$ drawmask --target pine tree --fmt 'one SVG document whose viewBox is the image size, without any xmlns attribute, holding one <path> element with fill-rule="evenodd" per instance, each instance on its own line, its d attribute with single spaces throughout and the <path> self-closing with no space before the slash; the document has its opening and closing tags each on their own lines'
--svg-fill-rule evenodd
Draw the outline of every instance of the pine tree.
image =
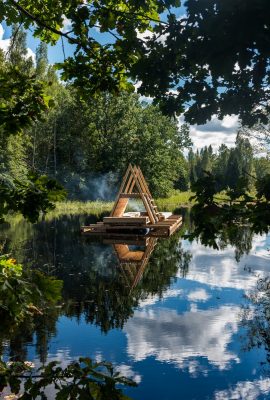
<svg viewBox="0 0 270 400">
<path fill-rule="evenodd" d="M 195 155 L 192 149 L 191 149 L 188 154 L 189 172 L 189 178 L 191 185 L 195 183 L 197 179 L 197 175 L 195 167 Z"/>
</svg>

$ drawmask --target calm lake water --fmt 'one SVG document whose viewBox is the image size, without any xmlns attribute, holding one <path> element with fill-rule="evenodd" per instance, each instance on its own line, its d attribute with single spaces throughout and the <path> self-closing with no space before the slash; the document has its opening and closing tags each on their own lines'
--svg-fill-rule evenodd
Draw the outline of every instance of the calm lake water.
<svg viewBox="0 0 270 400">
<path fill-rule="evenodd" d="M 138 383 L 138 387 L 125 389 L 125 393 L 135 400 L 152 400 L 193 399 L 204 400 L 244 399 L 249 400 L 270 399 L 269 350 L 267 332 L 268 326 L 266 305 L 257 301 L 262 294 L 259 279 L 270 277 L 270 235 L 253 235 L 247 227 L 243 227 L 233 245 L 223 238 L 219 243 L 219 250 L 203 246 L 199 240 L 190 241 L 182 236 L 191 229 L 189 224 L 184 225 L 180 232 L 168 239 L 151 239 L 147 242 L 131 243 L 129 247 L 130 257 L 141 258 L 146 250 L 151 254 L 147 263 L 127 262 L 124 255 L 126 247 L 119 243 L 98 242 L 84 238 L 79 233 L 80 225 L 90 222 L 88 216 L 65 216 L 33 225 L 21 220 L 15 220 L 0 228 L 0 241 L 5 243 L 5 252 L 9 252 L 20 262 L 43 270 L 63 280 L 63 305 L 47 315 L 40 317 L 30 326 L 26 322 L 19 332 L 10 336 L 4 332 L 0 337 L 3 356 L 34 361 L 36 365 L 58 359 L 64 365 L 81 356 L 88 356 L 98 360 L 111 361 L 123 375 L 130 377 Z"/>
</svg>

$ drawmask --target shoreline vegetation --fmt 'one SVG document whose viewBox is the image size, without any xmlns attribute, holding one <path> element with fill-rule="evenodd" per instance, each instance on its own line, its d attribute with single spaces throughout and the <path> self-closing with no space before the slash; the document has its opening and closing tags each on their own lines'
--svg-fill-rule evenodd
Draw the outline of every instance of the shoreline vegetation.
<svg viewBox="0 0 270 400">
<path fill-rule="evenodd" d="M 63 214 L 67 213 L 74 214 L 86 213 L 97 214 L 97 215 L 105 212 L 110 212 L 114 204 L 114 200 L 110 201 L 97 200 L 95 201 L 80 201 L 66 200 L 68 201 L 56 202 L 55 204 L 56 206 L 54 210 L 48 212 L 48 216 L 55 214 Z M 181 192 L 175 191 L 171 196 L 164 198 L 159 198 L 155 199 L 156 203 L 158 207 L 159 211 L 170 211 L 172 212 L 180 208 L 187 208 L 191 207 L 198 202 L 194 199 L 190 199 L 196 194 L 190 191 Z M 219 204 L 229 204 L 230 200 L 229 196 L 225 192 L 221 192 L 214 196 L 214 201 Z M 134 210 L 132 203 L 131 206 L 126 210 L 130 211 Z M 255 194 L 251 192 L 250 196 L 255 198 Z M 241 197 L 237 200 L 241 200 Z"/>
<path fill-rule="evenodd" d="M 54 210 L 50 211 L 47 215 L 48 217 L 63 214 L 75 214 L 90 213 L 95 215 L 99 215 L 105 213 L 110 212 L 113 206 L 114 201 L 104 201 L 100 200 L 92 201 L 75 201 L 69 200 L 62 202 L 57 202 Z M 195 204 L 194 200 L 189 200 L 193 193 L 189 191 L 185 192 L 180 192 L 171 196 L 167 198 L 160 198 L 156 199 L 156 203 L 160 211 L 173 211 L 177 208 L 186 207 L 190 207 Z M 127 210 L 130 211 L 134 210 L 134 206 L 131 204 Z"/>
<path fill-rule="evenodd" d="M 44 215 L 43 219 L 48 220 L 62 215 L 69 215 L 90 214 L 98 217 L 110 212 L 114 204 L 114 200 L 110 201 L 99 200 L 91 201 L 69 200 L 64 201 L 55 202 L 55 208 Z M 157 198 L 156 203 L 160 211 L 173 212 L 179 212 L 179 209 L 184 208 L 190 208 L 198 202 L 193 198 L 194 193 L 190 191 L 181 192 L 176 191 L 172 195 L 166 198 Z M 223 191 L 214 196 L 214 202 L 220 205 L 230 204 L 230 199 Z M 11 218 L 13 221 L 23 218 L 19 213 L 10 213 L 6 218 L 7 223 Z M 128 206 L 127 211 L 133 211 L 137 208 L 132 204 Z M 252 192 L 251 196 L 255 198 L 255 194 Z M 41 215 L 39 221 L 43 218 Z"/>
</svg>

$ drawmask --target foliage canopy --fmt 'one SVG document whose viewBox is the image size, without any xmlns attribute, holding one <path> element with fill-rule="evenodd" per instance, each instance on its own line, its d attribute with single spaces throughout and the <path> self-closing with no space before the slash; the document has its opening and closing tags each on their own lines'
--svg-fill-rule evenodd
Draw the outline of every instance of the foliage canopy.
<svg viewBox="0 0 270 400">
<path fill-rule="evenodd" d="M 221 118 L 227 114 L 239 114 L 244 123 L 250 125 L 259 120 L 266 123 L 266 115 L 269 111 L 269 19 L 269 6 L 267 0 L 258 0 L 254 2 L 247 0 L 187 0 L 182 3 L 186 9 L 185 14 L 179 17 L 178 8 L 181 4 L 179 0 L 132 0 L 128 2 L 111 0 L 92 1 L 72 0 L 61 0 L 49 2 L 28 0 L 6 0 L 0 4 L 0 16 L 9 24 L 18 23 L 27 28 L 31 26 L 34 30 L 34 35 L 47 42 L 54 45 L 61 36 L 74 45 L 74 55 L 66 58 L 60 66 L 64 80 L 71 80 L 86 93 L 91 95 L 104 90 L 116 93 L 122 90 L 132 90 L 133 86 L 130 80 L 142 82 L 138 92 L 153 97 L 168 114 L 184 112 L 187 121 L 193 123 L 205 123 L 214 113 Z M 99 35 L 95 35 L 95 29 L 99 30 Z"/>
</svg>

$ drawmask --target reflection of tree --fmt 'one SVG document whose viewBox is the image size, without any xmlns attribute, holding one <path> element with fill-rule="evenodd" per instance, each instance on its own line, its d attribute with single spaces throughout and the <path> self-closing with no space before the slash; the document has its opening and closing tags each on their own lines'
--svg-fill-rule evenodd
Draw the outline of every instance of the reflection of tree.
<svg viewBox="0 0 270 400">
<path fill-rule="evenodd" d="M 14 360 L 24 360 L 27 355 L 27 345 L 34 342 L 41 361 L 45 363 L 47 352 L 47 345 L 49 338 L 55 334 L 55 328 L 56 322 L 59 316 L 59 309 L 58 305 L 61 298 L 62 282 L 37 270 L 24 270 L 14 273 L 8 277 L 4 283 L 10 290 L 4 290 L 2 285 L 0 295 L 4 294 L 0 306 L 0 315 L 1 319 L 0 332 L 0 343 L 9 343 L 9 356 Z M 12 300 L 14 297 L 18 307 L 14 309 Z M 15 260 L 11 259 L 15 267 L 22 267 L 19 265 L 15 264 Z"/>
<path fill-rule="evenodd" d="M 108 262 L 107 267 L 108 271 L 106 276 L 102 276 L 98 270 L 90 270 L 87 275 L 81 276 L 84 283 L 84 290 L 80 290 L 79 297 L 69 292 L 69 298 L 77 299 L 78 303 L 70 306 L 68 311 L 69 315 L 79 315 L 83 312 L 87 321 L 95 324 L 101 327 L 102 331 L 106 332 L 113 328 L 122 328 L 129 317 L 133 315 L 134 308 L 138 306 L 140 301 L 150 296 L 157 295 L 162 297 L 162 293 L 166 290 L 179 270 L 179 266 L 183 275 L 186 273 L 190 257 L 188 253 L 184 252 L 179 243 L 179 235 L 176 235 L 167 240 L 160 240 L 156 245 L 156 247 L 140 279 L 134 287 L 128 283 L 121 267 L 115 259 L 113 264 L 111 258 L 107 258 Z"/>
<path fill-rule="evenodd" d="M 0 360 L 0 391 L 11 391 L 12 393 L 3 398 L 20 398 L 21 400 L 38 399 L 47 400 L 53 396 L 58 399 L 65 400 L 85 399 L 94 400 L 132 400 L 125 395 L 119 385 L 130 386 L 138 386 L 135 382 L 116 371 L 111 363 L 93 361 L 89 358 L 81 358 L 77 361 L 73 361 L 66 367 L 61 367 L 58 362 L 54 361 L 36 370 L 34 364 L 30 362 L 22 362 L 14 361 L 7 363 Z"/>
<path fill-rule="evenodd" d="M 191 240 L 199 238 L 203 245 L 212 247 L 215 249 L 223 249 L 229 245 L 234 246 L 236 259 L 238 262 L 243 254 L 248 254 L 252 246 L 252 242 L 254 234 L 260 233 L 267 233 L 270 225 L 270 205 L 266 203 L 247 204 L 245 202 L 238 204 L 221 206 L 213 204 L 207 206 L 198 204 L 192 207 L 191 214 L 191 232 L 186 236 Z"/>
<path fill-rule="evenodd" d="M 161 297 L 179 271 L 185 276 L 191 256 L 181 248 L 179 233 L 166 240 L 159 240 L 143 272 L 132 289 L 125 279 L 124 275 L 112 246 L 81 237 L 79 232 L 86 216 L 63 216 L 53 221 L 44 221 L 33 226 L 21 220 L 17 225 L 23 241 L 15 234 L 15 225 L 11 225 L 11 231 L 2 232 L 2 236 L 8 238 L 5 247 L 6 253 L 12 249 L 14 256 L 23 263 L 36 266 L 46 273 L 50 273 L 63 281 L 63 294 L 64 306 L 60 309 L 56 308 L 47 310 L 43 315 L 39 315 L 29 319 L 10 335 L 11 339 L 10 352 L 14 358 L 22 359 L 26 357 L 27 344 L 35 342 L 36 350 L 42 362 L 46 361 L 47 348 L 51 337 L 55 335 L 55 324 L 60 315 L 74 316 L 79 319 L 82 315 L 87 322 L 95 324 L 100 327 L 103 332 L 107 332 L 111 329 L 123 327 L 124 323 L 132 316 L 134 308 L 139 305 L 140 300 L 156 294 Z M 9 336 L 2 335 L 3 340 Z"/>
<path fill-rule="evenodd" d="M 247 340 L 245 344 L 245 349 L 250 350 L 255 347 L 259 348 L 264 347 L 266 351 L 266 357 L 267 363 L 270 363 L 270 279 L 268 276 L 267 278 L 259 279 L 257 283 L 257 287 L 255 291 L 247 296 L 252 305 L 243 310 L 242 321 L 243 326 L 247 327 Z"/>
<path fill-rule="evenodd" d="M 8 356 L 13 360 L 27 360 L 27 346 L 35 344 L 35 348 L 41 362 L 45 363 L 47 358 L 47 354 L 49 339 L 56 335 L 56 323 L 60 313 L 59 309 L 52 307 L 53 308 L 48 308 L 40 315 L 29 315 L 27 319 L 12 328 L 11 326 L 6 326 L 5 329 L 0 329 L 0 343 L 9 343 L 9 351 Z"/>
</svg>

